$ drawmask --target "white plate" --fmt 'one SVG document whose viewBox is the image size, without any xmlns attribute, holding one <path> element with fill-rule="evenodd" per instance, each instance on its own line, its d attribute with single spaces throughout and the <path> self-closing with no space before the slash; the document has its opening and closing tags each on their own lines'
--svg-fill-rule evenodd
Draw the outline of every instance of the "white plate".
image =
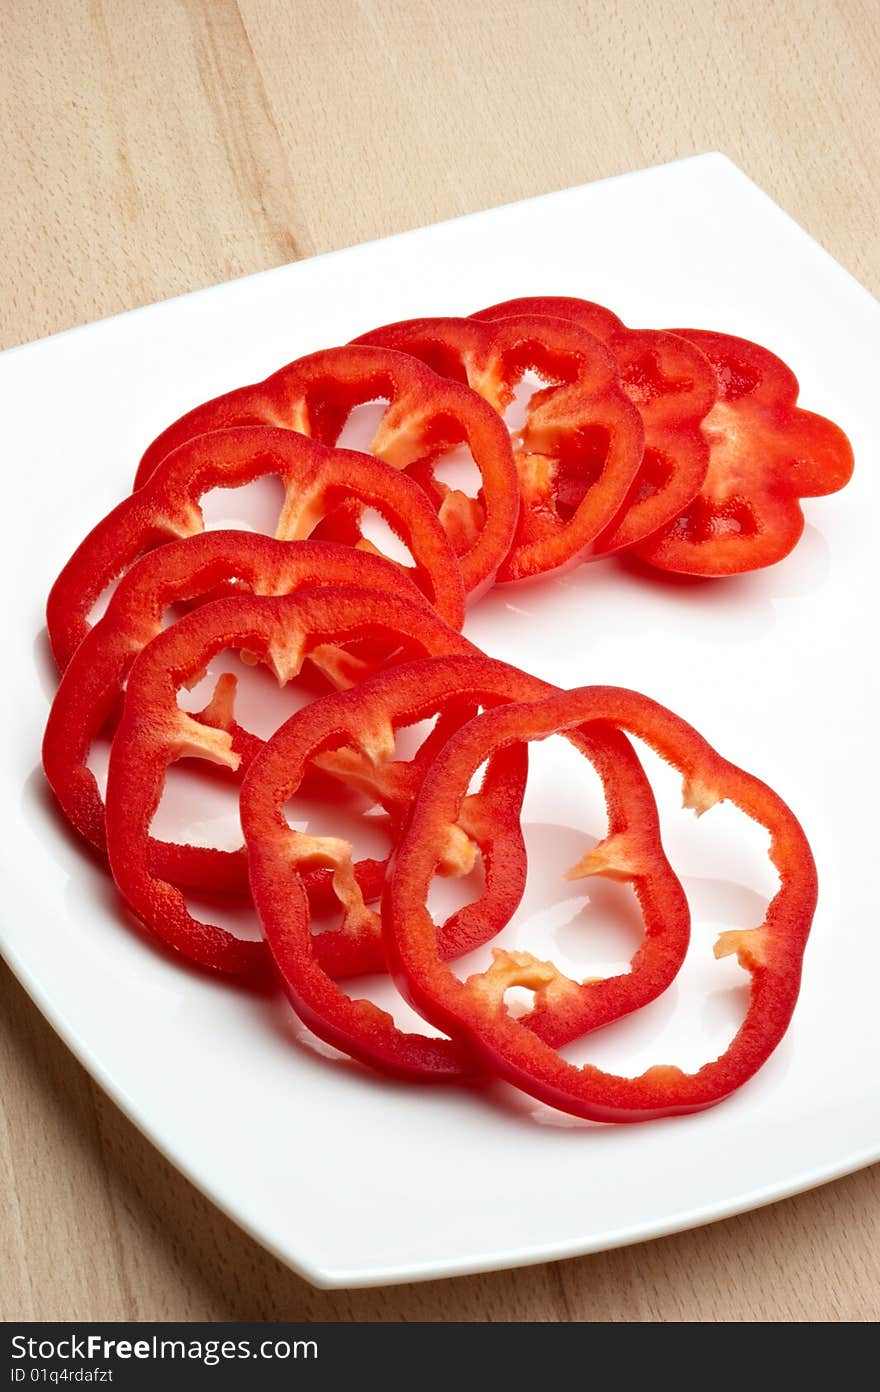
<svg viewBox="0 0 880 1392">
<path fill-rule="evenodd" d="M 295 1269 L 320 1286 L 366 1285 L 477 1271 L 602 1249 L 712 1220 L 819 1183 L 880 1157 L 880 1027 L 876 873 L 877 743 L 877 420 L 880 313 L 877 302 L 722 156 L 708 155 L 391 238 L 217 287 L 11 351 L 0 360 L 5 469 L 3 592 L 7 599 L 2 731 L 3 863 L 2 946 L 7 959 L 55 1028 L 126 1113 L 221 1208 Z M 498 1088 L 491 1098 L 387 1084 L 296 1042 L 287 1014 L 173 966 L 121 920 L 110 889 L 51 816 L 37 757 L 51 683 L 41 609 L 49 582 L 83 532 L 126 491 L 143 445 L 182 409 L 311 350 L 405 315 L 464 313 L 509 296 L 560 292 L 607 302 L 630 324 L 711 326 L 754 338 L 780 353 L 800 375 L 803 403 L 842 422 L 856 447 L 857 475 L 842 495 L 807 503 L 808 530 L 792 557 L 765 573 L 703 585 L 650 582 L 619 563 L 598 564 L 537 588 L 492 594 L 471 615 L 469 633 L 488 649 L 565 686 L 595 681 L 643 688 L 693 721 L 724 753 L 776 785 L 804 821 L 815 850 L 823 886 L 798 1010 L 788 1038 L 759 1076 L 727 1103 L 702 1115 L 624 1129 L 581 1126 Z M 638 1019 L 605 1031 L 575 1054 L 635 1073 L 654 1060 L 693 1066 L 725 1046 L 742 1005 L 736 967 L 712 962 L 710 946 L 719 927 L 757 923 L 770 881 L 757 839 L 720 808 L 697 824 L 676 813 L 677 787 L 659 775 L 668 844 L 694 898 L 695 943 L 682 980 Z M 633 950 L 631 914 L 614 927 L 619 894 L 591 888 L 592 906 L 559 876 L 602 822 L 593 781 L 548 745 L 527 810 L 534 879 L 510 936 L 586 971 L 607 969 Z"/>
</svg>

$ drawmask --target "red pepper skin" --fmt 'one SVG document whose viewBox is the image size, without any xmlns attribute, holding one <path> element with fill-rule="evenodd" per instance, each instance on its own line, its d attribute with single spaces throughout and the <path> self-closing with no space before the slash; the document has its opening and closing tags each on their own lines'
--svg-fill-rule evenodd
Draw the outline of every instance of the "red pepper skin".
<svg viewBox="0 0 880 1392">
<path fill-rule="evenodd" d="M 65 670 L 50 711 L 43 742 L 43 767 L 62 810 L 75 830 L 100 853 L 106 853 L 105 805 L 88 761 L 92 745 L 118 707 L 128 673 L 138 653 L 163 630 L 163 616 L 171 605 L 211 598 L 217 588 L 235 582 L 240 594 L 275 595 L 328 585 L 351 585 L 400 591 L 418 604 L 421 592 L 396 565 L 377 556 L 326 543 L 280 541 L 251 533 L 217 530 L 167 544 L 141 558 L 120 581 L 105 612 L 77 648 Z M 151 841 L 151 865 L 156 876 L 189 888 L 248 894 L 246 853 Z M 225 725 L 244 766 L 264 742 L 231 721 Z M 378 895 L 384 882 L 384 864 L 373 862 L 363 872 L 365 894 Z M 313 878 L 309 888 L 314 893 L 319 883 Z"/>
<path fill-rule="evenodd" d="M 567 320 L 579 325 L 585 330 L 606 343 L 626 328 L 622 320 L 612 311 L 600 304 L 575 297 L 563 296 L 525 296 L 503 301 L 477 311 L 468 316 L 479 321 L 493 321 L 522 314 L 547 316 Z"/>
<path fill-rule="evenodd" d="M 708 472 L 701 490 L 664 530 L 636 548 L 637 554 L 662 570 L 707 577 L 731 575 L 771 565 L 791 552 L 805 526 L 799 499 L 833 493 L 846 485 L 855 467 L 851 445 L 843 431 L 830 420 L 796 407 L 799 383 L 789 368 L 768 350 L 741 338 L 702 330 L 675 330 L 708 358 L 718 378 L 718 401 L 702 425 L 711 449 Z"/>
<path fill-rule="evenodd" d="M 429 771 L 401 842 L 382 908 L 389 960 L 402 989 L 427 1020 L 456 1038 L 488 1068 L 536 1098 L 571 1114 L 601 1122 L 633 1122 L 704 1109 L 722 1100 L 752 1076 L 772 1053 L 788 1026 L 798 996 L 802 959 L 817 898 L 816 868 L 804 832 L 786 804 L 766 785 L 726 761 L 687 723 L 643 695 L 618 688 L 593 687 L 555 695 L 527 705 L 506 706 L 477 717 L 448 742 Z M 542 739 L 594 720 L 609 722 L 641 739 L 683 774 L 685 804 L 700 813 L 726 798 L 770 832 L 770 856 L 781 882 L 760 928 L 722 932 L 714 948 L 717 957 L 734 953 L 752 977 L 747 1016 L 727 1051 L 692 1074 L 661 1064 L 634 1078 L 615 1076 L 590 1065 L 574 1067 L 505 1010 L 502 991 L 514 983 L 533 988 L 538 999 L 561 987 L 554 967 L 525 958 L 518 976 L 508 972 L 496 981 L 493 967 L 460 983 L 437 951 L 434 925 L 426 907 L 437 843 L 437 828 L 455 817 L 471 775 L 493 750 L 515 740 Z M 617 848 L 604 842 L 613 863 Z"/>
<path fill-rule="evenodd" d="M 638 410 L 644 423 L 645 445 L 641 466 L 616 517 L 594 541 L 591 553 L 597 557 L 630 548 L 669 524 L 699 491 L 707 474 L 710 449 L 700 425 L 717 401 L 716 373 L 698 347 L 675 332 L 628 329 L 615 314 L 601 306 L 578 298 L 553 296 L 519 298 L 479 311 L 473 318 L 480 322 L 506 320 L 509 316 L 544 315 L 566 320 L 601 339 L 618 363 L 621 387 Z"/>
<path fill-rule="evenodd" d="M 199 500 L 214 487 L 234 488 L 264 477 L 277 476 L 283 483 L 285 498 L 276 534 L 280 540 L 300 540 L 309 536 L 327 512 L 352 499 L 376 509 L 408 547 L 415 563 L 409 573 L 445 619 L 459 629 L 464 619 L 464 590 L 458 564 L 442 528 L 421 489 L 396 470 L 367 455 L 347 450 L 334 450 L 288 430 L 249 426 L 211 434 L 186 442 L 161 464 L 142 488 L 124 500 L 94 528 L 76 550 L 53 585 L 47 604 L 47 626 L 54 654 L 62 671 L 88 631 L 88 614 L 96 599 L 144 553 L 175 539 L 197 535 L 205 531 Z"/>
<path fill-rule="evenodd" d="M 350 692 L 330 694 L 294 715 L 274 736 L 251 765 L 241 790 L 241 817 L 248 850 L 252 891 L 272 956 L 293 1007 L 314 1033 L 362 1062 L 394 1076 L 452 1081 L 473 1072 L 473 1060 L 454 1040 L 431 1040 L 399 1030 L 389 1015 L 367 1001 L 350 999 L 333 981 L 315 949 L 333 939 L 341 944 L 360 935 L 374 952 L 364 966 L 386 969 L 377 941 L 378 919 L 351 888 L 351 849 L 345 842 L 329 841 L 323 847 L 289 827 L 283 809 L 312 763 L 352 781 L 385 805 L 404 788 L 408 813 L 415 785 L 431 779 L 430 769 L 395 763 L 373 764 L 347 747 L 362 728 L 378 729 L 384 721 L 395 731 L 444 709 L 451 697 L 476 707 L 543 698 L 555 689 L 519 670 L 481 655 L 424 659 L 379 675 Z M 653 793 L 632 747 L 615 727 L 592 723 L 569 732 L 574 744 L 596 767 L 603 781 L 609 820 L 609 838 L 580 862 L 578 875 L 607 874 L 632 882 L 646 920 L 646 937 L 626 975 L 545 992 L 537 1008 L 522 1018 L 524 1026 L 559 1045 L 652 1001 L 674 978 L 689 944 L 689 912 L 685 895 L 663 852 Z M 453 822 L 436 822 L 431 830 L 432 874 L 437 865 L 467 872 L 474 843 L 484 855 L 486 892 L 436 928 L 435 949 L 441 960 L 461 956 L 493 937 L 515 912 L 525 884 L 525 853 L 519 819 L 526 770 L 523 744 L 495 745 L 480 794 L 465 796 Z M 301 870 L 322 856 L 336 868 L 344 917 L 342 929 L 313 936 Z M 522 954 L 498 953 L 494 970 L 496 981 L 508 970 L 519 971 Z M 497 759 L 517 761 L 503 767 L 496 773 Z"/>
<path fill-rule="evenodd" d="M 235 771 L 242 762 L 228 729 L 211 727 L 178 708 L 177 691 L 197 678 L 217 654 L 228 648 L 245 649 L 273 671 L 282 685 L 297 675 L 306 657 L 323 645 L 376 637 L 398 649 L 401 661 L 424 655 L 474 652 L 473 645 L 448 626 L 425 604 L 377 590 L 337 586 L 274 597 L 237 597 L 218 600 L 196 609 L 156 636 L 139 654 L 129 670 L 124 706 L 110 752 L 105 817 L 108 859 L 118 888 L 134 912 L 156 936 L 190 962 L 225 975 L 257 981 L 270 979 L 269 957 L 263 942 L 243 941 L 221 928 L 193 919 L 178 888 L 153 872 L 150 827 L 160 800 L 168 765 L 184 757 L 204 758 Z M 376 757 L 387 728 L 360 730 L 361 747 Z"/>
<path fill-rule="evenodd" d="M 463 384 L 445 380 L 408 355 L 377 347 L 349 346 L 318 351 L 284 367 L 262 382 L 225 394 L 190 411 L 161 434 L 147 450 L 137 471 L 136 486 L 141 487 L 169 452 L 196 435 L 222 428 L 260 423 L 310 435 L 332 446 L 353 407 L 382 397 L 390 402 L 369 450 L 399 470 L 419 465 L 419 477 L 433 477 L 429 465 L 449 449 L 463 443 L 469 448 L 481 476 L 480 496 L 465 505 L 464 495 L 445 496 L 438 511 L 459 556 L 467 593 L 477 596 L 490 586 L 512 543 L 518 513 L 516 471 L 508 433 L 493 411 Z"/>
<path fill-rule="evenodd" d="M 384 346 L 411 353 L 439 373 L 469 383 L 501 416 L 514 398 L 514 390 L 526 372 L 533 369 L 550 383 L 531 397 L 515 456 L 520 480 L 520 518 L 512 550 L 497 577 L 498 581 L 519 580 L 556 570 L 584 557 L 624 506 L 643 459 L 644 431 L 639 413 L 620 386 L 615 358 L 599 339 L 569 320 L 524 313 L 491 321 L 474 318 L 415 319 L 385 326 L 360 337 L 355 343 Z"/>
</svg>

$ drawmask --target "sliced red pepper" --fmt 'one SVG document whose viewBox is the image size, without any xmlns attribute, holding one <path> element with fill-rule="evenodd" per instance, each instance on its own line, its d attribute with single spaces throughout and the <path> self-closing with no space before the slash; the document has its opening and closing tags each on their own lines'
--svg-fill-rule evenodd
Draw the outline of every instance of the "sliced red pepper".
<svg viewBox="0 0 880 1392">
<path fill-rule="evenodd" d="M 281 478 L 285 495 L 276 535 L 281 540 L 298 540 L 308 537 L 326 514 L 351 498 L 378 511 L 408 547 L 415 565 L 409 573 L 445 619 L 459 629 L 464 617 L 463 585 L 457 561 L 442 528 L 421 489 L 390 466 L 359 452 L 330 449 L 293 431 L 251 426 L 215 432 L 186 442 L 161 464 L 143 487 L 122 502 L 89 533 L 62 570 L 50 593 L 47 606 L 48 633 L 59 666 L 62 671 L 89 629 L 88 615 L 97 598 L 142 554 L 173 540 L 205 531 L 199 500 L 214 487 L 235 488 L 269 475 Z"/>
<path fill-rule="evenodd" d="M 626 328 L 622 320 L 612 311 L 600 304 L 575 297 L 565 296 L 525 296 L 503 301 L 477 311 L 468 316 L 479 321 L 492 321 L 521 314 L 540 315 L 563 319 L 579 324 L 583 329 L 606 343 Z"/>
<path fill-rule="evenodd" d="M 602 340 L 617 360 L 622 388 L 639 411 L 644 424 L 645 444 L 642 463 L 616 517 L 593 543 L 591 553 L 596 556 L 629 548 L 666 526 L 699 491 L 707 474 L 710 449 L 700 426 L 715 402 L 717 394 L 715 371 L 696 345 L 675 332 L 628 329 L 618 317 L 601 305 L 571 297 L 551 296 L 514 299 L 482 310 L 472 317 L 480 322 L 502 322 L 510 316 L 541 315 L 567 320 Z"/>
<path fill-rule="evenodd" d="M 639 555 L 660 569 L 705 577 L 729 575 L 768 566 L 791 552 L 801 535 L 805 521 L 798 500 L 837 492 L 850 480 L 854 464 L 851 444 L 842 430 L 830 420 L 796 407 L 800 384 L 790 369 L 773 353 L 747 340 L 709 331 L 688 329 L 674 331 L 697 347 L 710 362 L 717 376 L 718 400 L 702 426 L 711 448 L 708 472 L 701 490 L 664 530 L 636 548 Z"/>
<path fill-rule="evenodd" d="M 130 669 L 138 653 L 163 630 L 163 617 L 171 605 L 211 598 L 218 587 L 234 582 L 241 594 L 278 595 L 321 586 L 354 585 L 406 593 L 415 603 L 422 599 L 418 588 L 394 563 L 346 547 L 308 541 L 284 542 L 251 533 L 216 530 L 167 544 L 141 558 L 120 581 L 105 612 L 77 648 L 65 670 L 50 711 L 43 742 L 43 768 L 62 809 L 75 830 L 100 853 L 106 850 L 104 802 L 88 761 L 92 745 L 116 711 Z M 176 884 L 216 891 L 249 892 L 245 850 L 233 854 L 209 848 L 153 841 L 150 849 L 153 873 Z M 235 678 L 228 678 L 220 689 L 220 698 L 200 716 L 207 724 L 223 720 L 244 766 L 263 742 L 242 728 L 230 717 Z M 385 866 L 376 862 L 374 873 L 363 881 L 369 898 L 381 892 Z M 337 653 L 313 651 L 312 659 L 336 673 L 340 665 Z M 221 710 L 224 695 L 229 711 Z"/>
<path fill-rule="evenodd" d="M 391 347 L 414 355 L 437 372 L 468 383 L 502 416 L 513 399 L 516 387 L 526 372 L 533 371 L 549 383 L 529 401 L 524 427 L 514 440 L 522 509 L 513 546 L 497 580 L 518 580 L 556 570 L 582 558 L 621 510 L 643 460 L 644 433 L 639 413 L 622 390 L 614 357 L 598 338 L 567 319 L 524 313 L 490 322 L 472 318 L 412 319 L 373 330 L 354 342 Z"/>
<path fill-rule="evenodd" d="M 762 782 L 725 761 L 690 725 L 641 694 L 617 688 L 595 687 L 557 694 L 527 705 L 509 706 L 478 716 L 451 738 L 431 767 L 396 854 L 394 873 L 386 890 L 383 915 L 389 959 L 403 989 L 425 1018 L 457 1039 L 489 1068 L 531 1095 L 569 1113 L 594 1120 L 631 1122 L 703 1109 L 725 1098 L 755 1073 L 780 1041 L 789 1023 L 798 996 L 802 959 L 818 894 L 815 865 L 803 830 L 784 802 Z M 515 984 L 533 989 L 542 1014 L 566 989 L 576 989 L 551 965 L 526 956 L 459 981 L 442 957 L 426 900 L 442 841 L 442 828 L 456 819 L 473 773 L 494 751 L 513 741 L 543 739 L 596 720 L 610 722 L 646 743 L 684 776 L 684 802 L 699 814 L 726 798 L 770 833 L 770 856 L 781 882 L 761 927 L 722 932 L 714 948 L 716 957 L 733 954 L 752 977 L 747 1014 L 732 1043 L 721 1056 L 690 1075 L 673 1066 L 657 1065 L 638 1077 L 619 1077 L 589 1065 L 575 1067 L 506 1010 L 503 991 Z M 610 837 L 600 848 L 600 858 L 631 872 L 630 851 Z M 595 866 L 595 850 L 586 857 L 587 870 Z"/>
<path fill-rule="evenodd" d="M 389 1015 L 367 1000 L 352 1000 L 332 981 L 320 952 L 333 937 L 341 945 L 364 938 L 371 969 L 384 968 L 378 916 L 366 907 L 351 874 L 351 846 L 338 838 L 313 838 L 290 828 L 283 811 L 311 764 L 349 780 L 387 807 L 403 786 L 409 807 L 415 771 L 419 785 L 431 771 L 395 762 L 375 762 L 351 744 L 363 744 L 362 731 L 386 727 L 392 732 L 443 710 L 451 698 L 475 707 L 544 697 L 553 687 L 512 667 L 482 656 L 425 659 L 380 675 L 353 690 L 324 697 L 288 720 L 254 761 L 242 786 L 241 815 L 248 851 L 253 895 L 276 966 L 295 1010 L 315 1034 L 358 1059 L 394 1076 L 452 1079 L 471 1073 L 472 1062 L 456 1043 L 400 1031 Z M 614 727 L 593 723 L 570 732 L 574 744 L 596 767 L 603 781 L 609 819 L 609 837 L 576 866 L 577 876 L 606 875 L 632 882 L 646 921 L 646 937 L 626 974 L 581 985 L 545 974 L 540 1006 L 524 1017 L 525 1024 L 558 1045 L 653 1000 L 673 979 L 687 950 L 690 916 L 685 896 L 663 853 L 652 790 L 631 745 Z M 432 869 L 467 873 L 478 847 L 483 856 L 487 883 L 482 897 L 450 916 L 436 931 L 435 950 L 440 958 L 458 957 L 492 938 L 519 904 L 525 881 L 525 854 L 519 820 L 525 773 L 524 745 L 494 746 L 480 792 L 463 797 L 454 819 L 431 827 Z M 301 874 L 316 864 L 334 866 L 334 883 L 343 911 L 342 928 L 314 937 Z M 523 953 L 497 953 L 492 983 L 522 972 Z M 496 764 L 503 759 L 501 786 Z"/>
<path fill-rule="evenodd" d="M 243 761 L 228 727 L 232 715 L 217 728 L 180 709 L 176 693 L 199 677 L 217 654 L 228 648 L 244 649 L 273 672 L 282 686 L 298 674 L 305 659 L 323 645 L 376 638 L 396 652 L 399 661 L 443 653 L 472 653 L 474 646 L 442 621 L 428 605 L 386 592 L 340 585 L 275 597 L 233 597 L 204 604 L 152 639 L 136 658 L 129 672 L 123 711 L 112 744 L 107 782 L 105 819 L 108 857 L 115 881 L 134 912 L 165 943 L 188 960 L 215 971 L 244 978 L 268 978 L 269 968 L 265 943 L 241 940 L 222 928 L 198 922 L 188 911 L 182 893 L 154 870 L 150 827 L 161 797 L 168 765 L 183 758 L 202 758 L 236 771 Z M 357 733 L 367 757 L 378 760 L 389 752 L 390 731 L 385 722 L 374 728 L 362 725 Z M 333 968 L 343 966 L 337 951 Z"/>
<path fill-rule="evenodd" d="M 418 466 L 420 479 L 433 476 L 430 466 L 443 454 L 463 443 L 469 447 L 482 481 L 477 500 L 453 494 L 442 498 L 438 511 L 459 556 L 467 593 L 477 595 L 491 584 L 513 541 L 518 508 L 515 466 L 507 430 L 479 396 L 463 385 L 439 377 L 411 356 L 382 348 L 349 346 L 319 351 L 287 365 L 262 382 L 227 393 L 188 412 L 159 436 L 143 455 L 135 483 L 141 487 L 169 452 L 194 436 L 217 429 L 258 423 L 284 427 L 334 445 L 352 408 L 379 398 L 390 402 L 369 451 L 399 469 Z"/>
</svg>

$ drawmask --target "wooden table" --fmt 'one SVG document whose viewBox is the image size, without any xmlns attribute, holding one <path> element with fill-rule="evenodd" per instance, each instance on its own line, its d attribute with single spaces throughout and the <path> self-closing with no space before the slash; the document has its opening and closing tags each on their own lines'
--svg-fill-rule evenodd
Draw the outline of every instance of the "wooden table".
<svg viewBox="0 0 880 1392">
<path fill-rule="evenodd" d="M 3 7 L 4 71 L 0 77 L 3 299 L 0 347 L 214 282 L 424 223 L 707 149 L 724 150 L 875 293 L 880 289 L 878 92 L 880 85 L 880 14 L 875 0 L 689 0 L 612 0 L 592 4 L 563 0 L 170 0 L 21 0 Z M 0 1318 L 95 1319 L 865 1320 L 880 1315 L 880 1167 L 758 1212 L 702 1230 L 607 1254 L 507 1273 L 371 1291 L 318 1293 L 285 1269 L 222 1216 L 164 1161 L 93 1084 L 4 970 L 0 999 L 0 1188 Z"/>
</svg>

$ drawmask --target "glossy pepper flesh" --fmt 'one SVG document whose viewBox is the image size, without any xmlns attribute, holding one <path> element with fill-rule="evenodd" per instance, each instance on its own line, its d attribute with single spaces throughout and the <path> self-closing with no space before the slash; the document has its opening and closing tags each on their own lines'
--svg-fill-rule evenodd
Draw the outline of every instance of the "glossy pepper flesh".
<svg viewBox="0 0 880 1392">
<path fill-rule="evenodd" d="M 710 447 L 700 427 L 717 399 L 716 373 L 699 347 L 676 332 L 630 329 L 606 307 L 570 296 L 524 297 L 495 305 L 472 315 L 479 322 L 502 322 L 510 316 L 543 315 L 568 321 L 602 340 L 617 362 L 621 387 L 640 414 L 644 427 L 644 452 L 641 464 L 616 516 L 593 542 L 591 553 L 597 556 L 628 549 L 667 525 L 698 492 L 707 474 Z"/>
<path fill-rule="evenodd" d="M 89 629 L 89 613 L 97 598 L 141 555 L 173 540 L 200 534 L 205 530 L 200 501 L 213 488 L 237 488 L 264 477 L 279 477 L 285 493 L 276 532 L 278 540 L 300 540 L 310 536 L 326 514 L 353 499 L 376 510 L 408 547 L 414 566 L 406 571 L 448 622 L 460 629 L 464 615 L 463 583 L 455 555 L 422 489 L 383 462 L 354 451 L 330 449 L 293 431 L 250 426 L 216 432 L 188 441 L 162 462 L 144 486 L 124 500 L 90 532 L 61 571 L 47 602 L 47 625 L 55 657 L 62 670 Z M 376 549 L 361 540 L 360 549 Z"/>
<path fill-rule="evenodd" d="M 163 630 L 165 615 L 171 606 L 209 599 L 219 588 L 233 583 L 240 594 L 279 595 L 305 588 L 341 585 L 364 586 L 403 593 L 418 604 L 421 591 L 395 564 L 348 547 L 310 541 L 284 542 L 251 533 L 216 530 L 164 545 L 141 558 L 120 581 L 104 614 L 78 646 L 64 672 L 52 705 L 43 740 L 43 768 L 61 807 L 74 829 L 99 852 L 106 851 L 105 804 L 88 760 L 94 742 L 117 714 L 127 676 L 138 653 Z M 245 850 L 231 853 L 206 847 L 151 841 L 151 866 L 157 877 L 191 888 L 248 894 Z M 234 677 L 226 675 L 219 686 L 219 694 L 199 716 L 204 723 L 223 722 L 243 768 L 262 741 L 233 720 Z M 312 652 L 309 659 L 337 677 L 346 664 L 345 653 L 333 647 Z M 373 898 L 382 890 L 384 867 L 367 862 L 362 871 L 364 893 Z"/>
<path fill-rule="evenodd" d="M 430 1039 L 400 1030 L 387 1013 L 367 1000 L 353 1000 L 334 983 L 317 949 L 334 936 L 339 943 L 364 937 L 375 955 L 379 919 L 364 904 L 351 875 L 351 846 L 335 837 L 321 842 L 289 827 L 283 809 L 312 763 L 354 783 L 383 806 L 403 788 L 411 806 L 414 772 L 420 785 L 431 771 L 394 761 L 379 762 L 364 755 L 359 731 L 386 726 L 392 733 L 443 710 L 451 699 L 472 707 L 492 707 L 506 702 L 544 698 L 554 688 L 514 668 L 483 656 L 425 659 L 380 675 L 352 691 L 325 696 L 288 720 L 253 762 L 242 787 L 241 815 L 249 856 L 252 891 L 269 947 L 294 1008 L 313 1032 L 363 1062 L 397 1076 L 455 1079 L 473 1072 L 473 1060 L 455 1041 Z M 559 1045 L 652 1001 L 673 979 L 688 947 L 689 913 L 686 898 L 663 853 L 653 793 L 632 747 L 615 727 L 592 722 L 569 732 L 572 742 L 595 766 L 603 782 L 609 821 L 608 838 L 583 856 L 572 873 L 578 877 L 605 875 L 632 883 L 645 919 L 646 935 L 626 974 L 577 984 L 546 965 L 528 959 L 545 983 L 537 1007 L 521 1019 L 524 1027 Z M 435 823 L 431 833 L 433 868 L 467 874 L 480 851 L 485 869 L 485 891 L 435 929 L 435 949 L 440 959 L 459 957 L 492 938 L 516 910 L 525 884 L 525 851 L 519 819 L 525 769 L 525 745 L 514 740 L 491 751 L 480 792 L 463 797 L 454 821 Z M 302 872 L 316 863 L 333 865 L 343 916 L 342 928 L 313 937 Z M 521 975 L 526 954 L 498 951 L 492 977 L 503 995 L 505 977 Z M 384 958 L 374 956 L 370 966 L 384 966 Z M 498 760 L 507 779 L 499 785 Z"/>
<path fill-rule="evenodd" d="M 622 509 L 642 464 L 644 432 L 639 412 L 622 389 L 614 356 L 598 338 L 570 320 L 525 313 L 490 321 L 473 318 L 412 319 L 373 330 L 354 342 L 383 345 L 413 354 L 440 374 L 466 382 L 503 416 L 527 372 L 536 374 L 545 383 L 527 402 L 524 425 L 513 435 L 520 492 L 520 517 L 512 549 L 497 580 L 518 580 L 552 571 L 583 557 Z"/>
<path fill-rule="evenodd" d="M 243 761 L 228 727 L 207 724 L 178 706 L 177 691 L 200 678 L 213 658 L 228 648 L 244 650 L 272 671 L 282 686 L 298 675 L 307 656 L 322 646 L 366 638 L 380 640 L 396 651 L 400 661 L 423 655 L 474 652 L 472 645 L 443 622 L 427 605 L 377 590 L 338 586 L 275 597 L 236 597 L 217 600 L 191 612 L 147 643 L 130 668 L 122 714 L 113 740 L 108 771 L 105 818 L 108 856 L 115 881 L 134 912 L 163 942 L 190 961 L 217 972 L 245 978 L 267 978 L 270 968 L 264 943 L 242 940 L 222 928 L 197 921 L 189 912 L 181 891 L 154 870 L 150 828 L 163 791 L 167 768 L 181 758 L 205 759 L 237 772 Z M 365 724 L 358 729 L 361 746 L 369 758 L 381 759 L 388 746 L 389 732 L 385 723 L 371 729 Z M 334 957 L 335 969 L 341 969 L 338 952 Z"/>
<path fill-rule="evenodd" d="M 802 828 L 784 802 L 766 785 L 723 759 L 690 725 L 646 697 L 620 688 L 594 687 L 556 694 L 539 702 L 509 706 L 480 715 L 454 735 L 432 765 L 401 841 L 383 904 L 383 922 L 391 967 L 405 993 L 427 1020 L 456 1039 L 489 1069 L 540 1100 L 569 1113 L 597 1121 L 633 1122 L 703 1109 L 723 1099 L 752 1076 L 772 1052 L 788 1027 L 799 990 L 802 959 L 817 898 L 816 868 Z M 684 776 L 684 802 L 699 814 L 726 798 L 770 833 L 770 857 L 781 881 L 760 927 L 723 931 L 714 947 L 716 958 L 734 953 L 751 978 L 748 1011 L 735 1037 L 721 1056 L 690 1075 L 670 1065 L 657 1065 L 636 1078 L 613 1075 L 591 1065 L 575 1067 L 508 1013 L 503 992 L 514 983 L 533 989 L 537 1001 L 559 985 L 555 968 L 526 959 L 518 973 L 489 970 L 460 982 L 440 955 L 426 899 L 438 853 L 438 829 L 455 819 L 473 773 L 493 751 L 514 741 L 542 739 L 594 720 L 609 722 L 645 742 Z M 612 863 L 618 856 L 613 841 L 607 847 Z"/>
<path fill-rule="evenodd" d="M 398 469 L 415 469 L 420 480 L 434 478 L 433 465 L 443 455 L 463 444 L 470 450 L 481 479 L 478 498 L 468 499 L 457 491 L 443 494 L 437 509 L 459 557 L 467 593 L 477 595 L 491 584 L 512 543 L 518 512 L 516 473 L 509 436 L 496 414 L 467 386 L 440 378 L 412 356 L 379 347 L 349 346 L 320 351 L 294 361 L 260 383 L 235 390 L 193 409 L 162 433 L 143 455 L 135 483 L 141 487 L 168 453 L 196 435 L 222 428 L 260 423 L 310 435 L 328 445 L 335 444 L 351 411 L 358 405 L 381 399 L 389 401 L 369 451 Z"/>
<path fill-rule="evenodd" d="M 706 330 L 675 330 L 704 354 L 717 374 L 718 400 L 702 425 L 709 445 L 709 469 L 700 491 L 664 530 L 637 547 L 638 555 L 660 569 L 706 577 L 739 573 L 774 564 L 794 548 L 805 526 L 799 499 L 833 493 L 846 485 L 853 471 L 853 453 L 845 433 L 832 421 L 797 407 L 799 383 L 789 368 L 768 350 L 743 339 Z"/>
</svg>

